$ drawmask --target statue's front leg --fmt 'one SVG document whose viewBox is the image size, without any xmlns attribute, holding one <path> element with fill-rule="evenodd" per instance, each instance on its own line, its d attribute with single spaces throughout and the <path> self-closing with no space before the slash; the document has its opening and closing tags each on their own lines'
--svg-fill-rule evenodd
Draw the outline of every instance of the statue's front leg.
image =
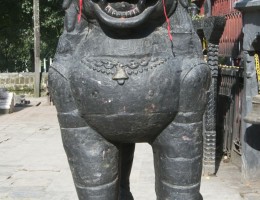
<svg viewBox="0 0 260 200">
<path fill-rule="evenodd" d="M 94 130 L 87 125 L 85 121 L 81 118 L 75 105 L 74 100 L 71 94 L 69 83 L 65 76 L 63 76 L 55 69 L 50 69 L 49 74 L 49 80 L 52 96 L 58 112 L 58 117 L 61 129 L 63 145 L 66 152 L 73 177 L 79 200 L 118 200 L 119 182 L 118 170 L 119 154 L 119 148 L 106 140 Z"/>
<path fill-rule="evenodd" d="M 118 150 L 116 146 L 107 141 L 92 129 L 87 126 L 83 127 L 78 127 L 74 128 L 68 127 L 61 127 L 62 139 L 63 143 L 68 159 L 70 167 L 73 177 L 75 186 L 78 194 L 79 200 L 118 200 L 118 185 L 119 181 L 118 172 Z"/>
<path fill-rule="evenodd" d="M 199 64 L 186 73 L 184 71 L 181 84 L 179 107 L 179 111 L 175 119 L 155 140 L 152 145 L 154 152 L 154 158 L 156 177 L 156 192 L 158 200 L 174 199 L 177 200 L 202 200 L 202 197 L 199 191 L 202 167 L 203 146 L 202 127 L 203 127 L 202 122 L 203 114 L 205 109 L 207 92 L 209 86 L 210 78 L 209 70 L 205 64 Z"/>
</svg>

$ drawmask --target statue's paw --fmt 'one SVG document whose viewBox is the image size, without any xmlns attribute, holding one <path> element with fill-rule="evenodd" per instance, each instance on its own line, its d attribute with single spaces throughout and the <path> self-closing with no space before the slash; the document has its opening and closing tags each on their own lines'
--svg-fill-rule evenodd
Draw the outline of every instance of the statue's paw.
<svg viewBox="0 0 260 200">
<path fill-rule="evenodd" d="M 120 190 L 120 196 L 119 200 L 134 200 L 134 199 L 131 192 L 129 190 L 121 189 Z"/>
</svg>

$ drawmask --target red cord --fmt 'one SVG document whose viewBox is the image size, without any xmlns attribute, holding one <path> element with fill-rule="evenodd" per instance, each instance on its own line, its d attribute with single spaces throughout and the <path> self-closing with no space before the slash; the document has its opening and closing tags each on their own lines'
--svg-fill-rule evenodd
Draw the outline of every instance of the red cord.
<svg viewBox="0 0 260 200">
<path fill-rule="evenodd" d="M 79 11 L 78 18 L 78 22 L 80 22 L 82 14 L 83 0 L 79 0 Z"/>
<path fill-rule="evenodd" d="M 166 19 L 168 32 L 168 36 L 171 41 L 173 40 L 173 38 L 171 34 L 171 30 L 170 21 L 167 14 L 165 0 L 162 0 L 164 9 L 164 14 Z"/>
</svg>

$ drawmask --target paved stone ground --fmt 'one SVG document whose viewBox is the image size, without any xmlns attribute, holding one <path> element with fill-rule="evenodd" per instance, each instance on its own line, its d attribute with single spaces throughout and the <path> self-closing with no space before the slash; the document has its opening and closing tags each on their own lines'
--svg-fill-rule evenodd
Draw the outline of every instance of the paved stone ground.
<svg viewBox="0 0 260 200">
<path fill-rule="evenodd" d="M 44 98 L 32 99 L 30 106 L 16 108 L 17 112 L 7 115 L 0 115 L 0 200 L 76 200 L 77 198 L 64 151 L 62 146 L 59 128 L 56 116 L 56 111 L 54 106 L 47 106 L 45 97 Z M 259 188 L 248 185 L 242 185 L 240 179 L 240 173 L 237 167 L 229 163 L 221 163 L 219 170 L 216 176 L 208 177 L 202 177 L 202 181 L 201 192 L 205 200 L 239 200 L 243 199 L 250 200 L 259 200 Z M 155 200 L 154 183 L 154 175 L 152 151 L 149 145 L 145 144 L 137 144 L 136 151 L 131 178 L 131 187 L 135 200 Z M 40 102 L 40 106 L 35 106 Z"/>
</svg>

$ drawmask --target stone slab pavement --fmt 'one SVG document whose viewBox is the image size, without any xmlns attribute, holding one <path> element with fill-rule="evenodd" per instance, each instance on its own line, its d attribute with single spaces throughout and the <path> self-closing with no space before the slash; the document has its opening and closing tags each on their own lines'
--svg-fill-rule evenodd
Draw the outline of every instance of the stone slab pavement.
<svg viewBox="0 0 260 200">
<path fill-rule="evenodd" d="M 15 113 L 4 115 L 0 115 L 0 200 L 77 200 L 77 198 L 65 153 L 61 141 L 60 132 L 56 115 L 56 111 L 54 106 L 47 105 L 47 98 L 33 98 L 30 105 L 22 107 L 17 107 Z M 235 166 L 229 163 L 222 162 L 216 176 L 206 176 L 202 177 L 201 192 L 205 200 L 259 200 L 258 192 L 258 188 L 251 188 L 250 185 L 243 185 L 241 182 L 241 177 L 239 169 Z M 134 196 L 135 200 L 155 200 L 153 159 L 151 147 L 147 144 L 137 144 L 134 162 L 131 177 L 131 189 Z"/>
</svg>

